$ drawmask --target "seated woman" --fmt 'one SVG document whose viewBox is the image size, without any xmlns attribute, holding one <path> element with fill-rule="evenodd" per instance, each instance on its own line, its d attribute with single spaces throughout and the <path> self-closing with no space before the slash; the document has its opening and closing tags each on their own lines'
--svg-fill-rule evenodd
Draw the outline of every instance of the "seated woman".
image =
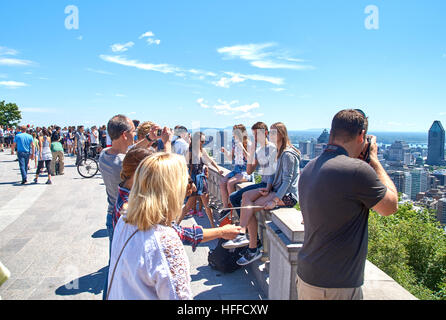
<svg viewBox="0 0 446 320">
<path fill-rule="evenodd" d="M 259 206 L 266 210 L 271 210 L 277 207 L 293 207 L 297 204 L 298 198 L 298 194 L 297 190 L 299 173 L 299 166 L 301 157 L 299 150 L 292 145 L 289 139 L 286 127 L 283 123 L 277 122 L 270 127 L 270 141 L 276 145 L 277 153 L 277 165 L 275 174 L 270 177 L 266 188 L 261 188 L 244 193 L 242 199 L 242 206 Z M 259 208 L 241 208 L 240 226 L 242 227 L 242 233 L 248 229 L 249 239 L 244 235 L 240 235 L 236 239 L 227 241 L 222 246 L 226 248 L 234 248 L 249 245 L 242 257 L 236 262 L 240 265 L 246 265 L 260 258 L 261 254 L 260 249 L 257 245 L 257 221 L 255 213 L 263 209 Z"/>
<path fill-rule="evenodd" d="M 232 133 L 233 134 L 232 151 L 228 152 L 223 146 L 221 149 L 224 154 L 232 159 L 235 169 L 223 177 L 220 183 L 220 187 L 222 203 L 224 208 L 229 208 L 229 195 L 235 191 L 235 186 L 239 183 L 251 181 L 252 177 L 247 172 L 247 167 L 248 151 L 251 147 L 251 143 L 248 138 L 248 133 L 244 124 L 234 125 Z M 220 214 L 223 216 L 230 211 L 224 211 Z"/>
<path fill-rule="evenodd" d="M 118 187 L 118 195 L 113 214 L 113 227 L 115 227 L 120 217 L 126 214 L 128 205 L 128 201 L 132 186 L 134 182 L 134 175 L 137 168 L 144 159 L 154 154 L 153 150 L 145 148 L 134 148 L 127 152 L 122 164 L 121 178 L 122 182 Z M 213 240 L 217 238 L 221 238 L 229 240 L 234 238 L 239 234 L 241 227 L 232 225 L 227 225 L 220 228 L 208 229 L 204 229 L 200 226 L 195 225 L 190 227 L 179 226 L 176 222 L 172 222 L 172 226 L 184 244 L 192 246 L 192 250 L 195 251 L 196 247 L 199 243 Z M 191 194 L 192 190 L 192 185 L 190 180 L 187 189 Z"/>
</svg>

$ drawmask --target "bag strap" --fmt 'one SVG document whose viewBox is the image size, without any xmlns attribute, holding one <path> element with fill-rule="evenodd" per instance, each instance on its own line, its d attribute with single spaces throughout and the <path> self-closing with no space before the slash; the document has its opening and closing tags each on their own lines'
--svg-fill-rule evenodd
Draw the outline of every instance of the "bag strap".
<svg viewBox="0 0 446 320">
<path fill-rule="evenodd" d="M 115 264 L 113 272 L 110 280 L 110 284 L 107 289 L 107 294 L 106 299 L 107 301 L 110 293 L 110 290 L 112 285 L 115 273 L 117 265 L 123 252 L 123 251 L 132 237 L 140 230 L 136 230 L 129 238 L 125 243 L 121 251 Z"/>
</svg>

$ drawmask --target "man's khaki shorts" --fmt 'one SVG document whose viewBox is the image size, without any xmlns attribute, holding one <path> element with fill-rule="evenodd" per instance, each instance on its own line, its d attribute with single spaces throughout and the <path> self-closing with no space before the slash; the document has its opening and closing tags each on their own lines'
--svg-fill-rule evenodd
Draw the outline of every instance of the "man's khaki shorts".
<svg viewBox="0 0 446 320">
<path fill-rule="evenodd" d="M 296 282 L 298 295 L 298 300 L 362 300 L 363 298 L 362 287 L 354 288 L 325 288 L 313 286 L 303 281 L 297 276 Z"/>
</svg>

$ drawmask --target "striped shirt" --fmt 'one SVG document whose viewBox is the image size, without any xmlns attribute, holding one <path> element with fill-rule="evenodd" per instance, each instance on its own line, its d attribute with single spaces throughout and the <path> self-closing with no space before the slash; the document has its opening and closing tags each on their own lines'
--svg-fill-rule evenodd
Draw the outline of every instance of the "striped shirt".
<svg viewBox="0 0 446 320">
<path fill-rule="evenodd" d="M 191 245 L 194 253 L 197 246 L 203 239 L 203 227 L 196 225 L 190 227 L 186 227 L 180 226 L 174 222 L 172 222 L 172 227 L 176 232 L 184 245 Z M 125 214 L 127 207 L 130 190 L 120 185 L 118 187 L 118 194 L 114 209 L 113 216 L 113 227 L 114 229 L 120 217 Z"/>
</svg>

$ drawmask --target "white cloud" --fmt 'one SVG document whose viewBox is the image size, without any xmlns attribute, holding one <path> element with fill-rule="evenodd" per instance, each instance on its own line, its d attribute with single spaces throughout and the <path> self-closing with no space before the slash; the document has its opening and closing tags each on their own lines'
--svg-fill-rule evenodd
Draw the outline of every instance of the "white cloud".
<svg viewBox="0 0 446 320">
<path fill-rule="evenodd" d="M 141 39 L 145 37 L 151 37 L 156 36 L 152 33 L 154 32 L 149 31 L 145 33 L 140 36 L 139 39 Z"/>
<path fill-rule="evenodd" d="M 126 95 L 118 93 L 119 94 L 115 94 L 116 97 L 126 97 Z"/>
<path fill-rule="evenodd" d="M 233 76 L 237 75 L 239 77 L 250 80 L 255 81 L 262 81 L 271 83 L 277 85 L 281 85 L 284 83 L 284 79 L 282 78 L 267 76 L 255 74 L 239 74 L 231 72 L 226 72 L 226 74 Z"/>
<path fill-rule="evenodd" d="M 152 44 L 160 45 L 158 44 L 160 44 L 160 40 L 159 39 L 155 39 L 149 38 L 147 39 L 147 43 Z"/>
<path fill-rule="evenodd" d="M 0 65 L 13 66 L 28 66 L 32 64 L 33 64 L 33 62 L 28 60 L 19 59 L 11 58 L 0 58 Z"/>
<path fill-rule="evenodd" d="M 131 41 L 124 44 L 115 44 L 111 46 L 112 51 L 115 52 L 124 52 L 128 50 L 128 48 L 131 48 L 134 44 L 134 42 L 131 42 Z"/>
<path fill-rule="evenodd" d="M 87 68 L 84 70 L 91 72 L 107 75 L 112 75 L 114 74 L 107 71 L 99 70 L 97 69 Z"/>
<path fill-rule="evenodd" d="M 266 76 L 262 75 L 252 74 L 243 74 L 231 72 L 224 72 L 231 77 L 222 77 L 217 81 L 211 82 L 216 86 L 225 88 L 229 88 L 233 83 L 239 83 L 243 82 L 247 80 L 256 81 L 261 81 L 271 83 L 277 85 L 281 85 L 285 82 L 282 78 Z"/>
<path fill-rule="evenodd" d="M 234 74 L 231 78 L 225 77 L 220 78 L 220 80 L 212 82 L 214 85 L 218 87 L 229 88 L 231 84 L 236 83 L 244 82 L 246 79 L 237 74 Z"/>
<path fill-rule="evenodd" d="M 152 44 L 160 45 L 161 40 L 157 39 L 153 39 L 153 38 L 155 35 L 152 31 L 148 31 L 140 36 L 139 39 L 147 38 L 147 43 L 151 45 Z"/>
<path fill-rule="evenodd" d="M 14 81 L 0 81 L 0 86 L 3 86 L 10 89 L 14 89 L 22 87 L 29 86 L 26 83 Z"/>
<path fill-rule="evenodd" d="M 0 46 L 0 55 L 17 55 L 18 53 L 18 51 L 14 49 L 12 49 L 5 47 Z"/>
<path fill-rule="evenodd" d="M 286 52 L 284 56 L 283 50 L 270 50 L 278 45 L 275 43 L 263 43 L 261 44 L 250 44 L 229 46 L 217 49 L 217 52 L 221 53 L 227 58 L 237 58 L 249 61 L 251 66 L 263 69 L 286 69 L 301 70 L 314 69 L 313 66 L 301 64 L 306 61 L 305 60 L 289 57 Z M 287 63 L 281 62 L 285 60 Z"/>
<path fill-rule="evenodd" d="M 167 64 L 156 64 L 146 63 L 140 62 L 136 60 L 129 60 L 124 57 L 119 56 L 100 55 L 100 58 L 105 61 L 118 64 L 125 66 L 137 68 L 137 69 L 155 71 L 163 73 L 174 73 L 181 72 L 181 69 L 171 65 Z"/>
<path fill-rule="evenodd" d="M 79 41 L 83 40 L 83 36 L 81 35 L 77 37 L 77 40 L 81 40 Z"/>
<path fill-rule="evenodd" d="M 261 105 L 257 102 L 250 104 L 242 105 L 238 105 L 240 101 L 234 100 L 230 102 L 224 101 L 220 99 L 217 100 L 218 103 L 211 106 L 202 98 L 198 98 L 197 102 L 202 108 L 207 109 L 211 109 L 215 110 L 215 113 L 219 115 L 226 115 L 224 116 L 236 115 L 235 119 L 246 117 L 250 117 L 251 115 L 250 111 L 254 109 L 258 109 Z"/>
<path fill-rule="evenodd" d="M 280 92 L 285 90 L 285 88 L 272 88 L 271 90 L 276 92 Z"/>
<path fill-rule="evenodd" d="M 262 59 L 270 55 L 270 53 L 261 52 L 265 49 L 276 45 L 273 43 L 265 43 L 263 44 L 256 44 L 236 45 L 217 49 L 217 53 L 218 52 L 227 56 L 231 58 L 239 58 L 245 60 L 257 60 Z"/>
<path fill-rule="evenodd" d="M 250 64 L 255 67 L 263 69 L 284 69 L 303 70 L 314 69 L 314 67 L 307 65 L 294 64 L 284 63 L 270 61 L 264 60 L 266 61 L 252 61 Z"/>
</svg>

